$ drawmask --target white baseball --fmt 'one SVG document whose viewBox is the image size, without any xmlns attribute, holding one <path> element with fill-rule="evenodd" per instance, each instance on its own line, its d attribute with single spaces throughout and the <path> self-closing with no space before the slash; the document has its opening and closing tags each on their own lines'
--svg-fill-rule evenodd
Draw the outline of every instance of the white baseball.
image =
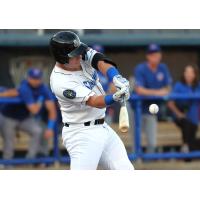
<svg viewBox="0 0 200 200">
<path fill-rule="evenodd" d="M 157 114 L 159 110 L 159 108 L 157 104 L 151 104 L 149 107 L 149 112 L 152 114 Z"/>
</svg>

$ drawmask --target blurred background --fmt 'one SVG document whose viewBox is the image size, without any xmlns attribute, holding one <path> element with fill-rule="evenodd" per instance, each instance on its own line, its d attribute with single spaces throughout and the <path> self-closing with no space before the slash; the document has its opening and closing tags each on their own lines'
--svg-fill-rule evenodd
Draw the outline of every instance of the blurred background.
<svg viewBox="0 0 200 200">
<path fill-rule="evenodd" d="M 130 157 L 136 169 L 200 169 L 200 134 L 198 128 L 200 113 L 199 105 L 200 99 L 199 73 L 200 59 L 200 30 L 137 30 L 129 29 L 125 30 L 93 29 L 73 29 L 79 35 L 82 42 L 103 53 L 116 62 L 121 73 L 130 80 L 132 97 L 128 104 L 131 128 L 128 134 L 122 134 L 118 132 L 118 118 L 120 106 L 115 104 L 107 110 L 106 120 L 118 133 L 124 142 Z M 69 169 L 69 163 L 68 154 L 62 145 L 61 132 L 62 125 L 56 100 L 48 90 L 49 99 L 55 106 L 54 111 L 44 105 L 44 111 L 36 115 L 30 114 L 34 118 L 39 122 L 35 125 L 28 121 L 18 120 L 16 114 L 20 108 L 18 104 L 23 107 L 23 102 L 16 89 L 21 87 L 26 97 L 26 91 L 22 82 L 31 78 L 35 68 L 42 72 L 42 84 L 49 86 L 49 76 L 55 64 L 49 52 L 49 40 L 53 34 L 62 30 L 54 29 L 0 29 L 0 106 L 1 110 L 0 125 L 1 134 L 0 141 L 0 168 L 5 169 Z M 47 131 L 50 115 L 56 111 L 56 126 L 52 128 L 53 133 Z M 158 115 L 151 115 L 148 111 L 148 106 L 152 103 L 158 104 L 160 109 Z M 30 142 L 37 141 L 34 132 L 42 132 L 38 140 L 41 144 L 36 147 Z M 100 77 L 105 90 L 109 91 L 110 86 L 104 77 Z M 13 138 L 9 132 L 15 132 Z M 42 150 L 36 149 L 42 146 Z"/>
</svg>

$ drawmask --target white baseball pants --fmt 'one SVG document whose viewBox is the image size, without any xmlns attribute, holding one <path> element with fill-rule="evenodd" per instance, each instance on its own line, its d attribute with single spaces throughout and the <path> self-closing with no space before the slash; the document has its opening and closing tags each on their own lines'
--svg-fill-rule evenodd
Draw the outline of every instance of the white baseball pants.
<svg viewBox="0 0 200 200">
<path fill-rule="evenodd" d="M 101 125 L 97 125 L 85 126 L 81 124 L 79 125 L 72 125 L 68 127 L 63 127 L 62 135 L 63 143 L 67 150 L 70 156 L 71 161 L 70 168 L 72 170 L 94 170 L 98 168 L 98 164 L 104 168 L 102 169 L 117 170 L 133 170 L 134 168 L 128 158 L 124 145 L 118 135 L 105 123 Z"/>
</svg>

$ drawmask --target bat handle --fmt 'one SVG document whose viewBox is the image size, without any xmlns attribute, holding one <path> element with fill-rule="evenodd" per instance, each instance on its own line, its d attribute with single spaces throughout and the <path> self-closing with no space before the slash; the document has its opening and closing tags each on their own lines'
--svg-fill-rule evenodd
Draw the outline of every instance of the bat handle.
<svg viewBox="0 0 200 200">
<path fill-rule="evenodd" d="M 125 96 L 123 96 L 121 104 L 121 106 L 126 106 L 126 103 Z"/>
</svg>

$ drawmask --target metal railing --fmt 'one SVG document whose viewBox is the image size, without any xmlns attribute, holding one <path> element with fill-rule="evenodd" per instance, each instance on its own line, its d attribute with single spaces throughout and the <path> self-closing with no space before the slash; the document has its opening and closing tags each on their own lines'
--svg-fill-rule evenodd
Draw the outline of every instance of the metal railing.
<svg viewBox="0 0 200 200">
<path fill-rule="evenodd" d="M 135 118 L 134 127 L 134 136 L 135 134 L 134 141 L 134 152 L 133 152 L 128 156 L 138 159 L 136 158 L 148 159 L 146 160 L 171 159 L 192 158 L 200 158 L 200 151 L 195 151 L 187 153 L 176 152 L 156 153 L 145 153 L 142 151 L 141 138 L 141 126 L 142 106 L 142 102 L 146 100 L 156 101 L 160 100 L 164 101 L 173 100 L 200 100 L 200 94 L 189 95 L 187 94 L 170 94 L 170 95 L 162 97 L 155 96 L 151 96 L 145 97 L 144 96 L 132 95 L 130 99 L 130 103 L 134 103 L 134 120 Z"/>
<path fill-rule="evenodd" d="M 143 159 L 151 160 L 164 159 L 170 159 L 193 158 L 200 158 L 200 151 L 196 151 L 187 153 L 174 152 L 160 153 L 145 153 L 142 151 L 141 138 L 141 126 L 142 106 L 142 102 L 146 100 L 158 101 L 159 100 L 165 101 L 172 100 L 200 100 L 200 94 L 196 95 L 184 95 L 170 94 L 172 95 L 161 97 L 157 97 L 153 96 L 149 97 L 144 97 L 136 95 L 132 95 L 129 102 L 134 104 L 134 134 L 133 140 L 134 144 L 134 148 L 132 152 L 128 154 L 130 160 L 135 160 L 140 158 Z M 14 158 L 10 160 L 8 160 L 0 159 L 0 164 L 7 165 L 12 165 L 33 164 L 42 163 L 49 164 L 53 164 L 57 162 L 62 163 L 69 163 L 71 159 L 67 156 L 61 156 L 60 153 L 58 137 L 58 129 L 56 126 L 53 142 L 53 155 L 48 157 L 31 159 L 21 158 Z M 9 104 L 15 103 L 19 103 L 22 101 L 18 98 L 0 98 L 0 103 L 11 103 Z"/>
</svg>

